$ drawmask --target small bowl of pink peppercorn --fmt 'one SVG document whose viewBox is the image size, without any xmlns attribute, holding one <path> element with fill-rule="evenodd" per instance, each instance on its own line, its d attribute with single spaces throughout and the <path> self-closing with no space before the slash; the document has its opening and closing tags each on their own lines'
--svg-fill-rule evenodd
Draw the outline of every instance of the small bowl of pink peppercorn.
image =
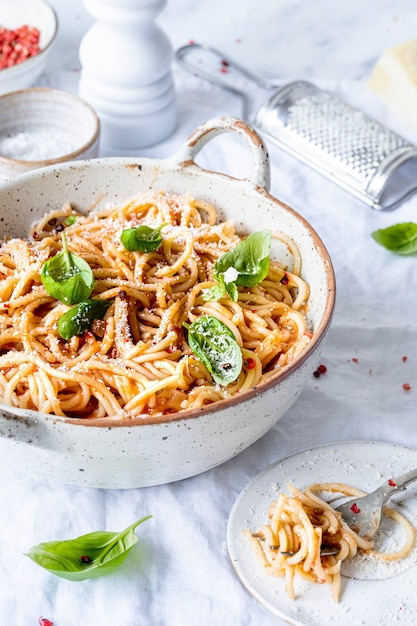
<svg viewBox="0 0 417 626">
<path fill-rule="evenodd" d="M 58 23 L 55 11 L 45 0 L 3 0 L 0 4 L 0 94 L 28 87 L 35 83 L 44 70 L 55 43 L 58 31 Z"/>
<path fill-rule="evenodd" d="M 0 181 L 12 178 L 27 171 L 68 161 L 98 157 L 100 130 L 100 123 L 96 112 L 88 103 L 73 93 L 58 89 L 43 87 L 34 87 L 0 95 Z"/>
</svg>

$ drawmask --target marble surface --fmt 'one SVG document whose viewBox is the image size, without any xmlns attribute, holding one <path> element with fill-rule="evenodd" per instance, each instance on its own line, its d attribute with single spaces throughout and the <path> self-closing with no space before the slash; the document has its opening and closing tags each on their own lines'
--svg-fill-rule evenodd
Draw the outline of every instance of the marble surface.
<svg viewBox="0 0 417 626">
<path fill-rule="evenodd" d="M 235 0 L 214 0 L 199 2 L 192 0 L 169 0 L 158 21 L 176 48 L 191 40 L 206 41 L 230 54 L 255 71 L 272 78 L 306 78 L 335 79 L 344 78 L 357 79 L 365 77 L 376 59 L 385 48 L 415 36 L 417 28 L 417 8 L 413 0 L 352 0 L 348 3 L 325 0 Z M 81 1 L 49 0 L 57 10 L 61 26 L 61 34 L 51 68 L 74 70 L 79 66 L 77 53 L 79 40 L 93 21 Z"/>
<path fill-rule="evenodd" d="M 393 212 L 377 213 L 268 142 L 271 161 L 272 193 L 298 210 L 318 231 L 331 255 L 337 278 L 337 306 L 323 357 L 329 371 L 319 379 L 312 378 L 295 405 L 268 434 L 235 459 L 203 475 L 167 486 L 130 491 L 78 489 L 21 475 L 18 468 L 0 467 L 0 613 L 3 626 L 27 626 L 37 623 L 41 614 L 58 626 L 138 626 L 284 626 L 285 622 L 272 616 L 242 587 L 229 561 L 225 545 L 227 518 L 237 495 L 254 476 L 276 460 L 316 445 L 351 440 L 392 442 L 417 448 L 416 412 L 417 402 L 417 325 L 415 313 L 416 257 L 398 258 L 373 243 L 371 231 L 401 221 L 416 221 L 417 195 L 410 198 Z M 417 8 L 413 0 L 351 0 L 348 4 L 326 0 L 215 0 L 199 2 L 188 0 L 169 0 L 159 20 L 175 48 L 192 40 L 209 42 L 254 71 L 280 83 L 296 78 L 310 79 L 329 88 L 414 141 L 414 135 L 397 120 L 367 88 L 366 80 L 378 56 L 388 47 L 417 36 Z M 152 513 L 155 518 L 140 529 L 141 549 L 118 575 L 80 584 L 60 580 L 39 569 L 23 555 L 30 546 L 41 541 L 72 537 L 97 529 L 116 530 L 126 526 L 143 513 Z M 176 131 L 166 141 L 137 153 L 160 157 L 171 156 L 198 123 L 218 115 L 241 115 L 240 99 L 184 72 L 175 65 L 173 69 L 176 84 L 179 115 Z M 39 83 L 76 91 L 80 72 L 77 46 L 93 20 L 80 0 L 49 0 L 58 12 L 60 31 L 55 54 Z M 244 178 L 251 170 L 251 160 L 240 144 L 227 136 L 207 146 L 197 161 L 202 165 Z M 405 601 L 403 613 L 391 614 L 379 626 L 390 626 L 395 619 L 407 626 L 415 623 L 407 614 Z M 357 615 L 355 625 L 378 626 Z M 343 604 L 339 605 L 349 616 L 352 609 Z M 410 391 L 403 391 L 402 384 L 410 383 Z"/>
</svg>

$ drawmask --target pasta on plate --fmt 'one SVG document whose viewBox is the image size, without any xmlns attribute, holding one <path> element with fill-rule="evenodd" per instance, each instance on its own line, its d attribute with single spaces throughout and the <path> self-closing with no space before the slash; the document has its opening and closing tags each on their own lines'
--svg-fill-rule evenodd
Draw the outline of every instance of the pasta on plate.
<svg viewBox="0 0 417 626">
<path fill-rule="evenodd" d="M 317 483 L 308 487 L 303 491 L 290 484 L 286 485 L 290 494 L 280 493 L 278 498 L 270 503 L 268 514 L 268 521 L 254 532 L 245 529 L 243 533 L 247 537 L 259 563 L 267 574 L 285 578 L 285 590 L 291 599 L 295 598 L 294 580 L 296 573 L 312 583 L 330 583 L 332 600 L 338 601 L 341 593 L 341 570 L 343 562 L 354 557 L 361 552 L 371 555 L 376 559 L 388 562 L 403 559 L 411 552 L 415 538 L 414 528 L 400 512 L 385 506 L 383 512 L 401 526 L 404 536 L 403 544 L 392 552 L 373 551 L 373 540 L 369 541 L 361 537 L 344 522 L 340 513 L 317 494 L 332 493 L 349 496 L 358 497 L 365 495 L 363 491 L 351 486 L 339 483 Z M 325 554 L 329 551 L 335 554 Z"/>
<path fill-rule="evenodd" d="M 7 405 L 73 418 L 125 418 L 160 419 L 182 411 L 201 407 L 252 388 L 292 361 L 310 341 L 305 315 L 309 294 L 308 286 L 300 276 L 301 260 L 297 246 L 285 234 L 272 232 L 272 237 L 283 240 L 294 258 L 291 270 L 278 261 L 270 259 L 265 277 L 254 286 L 240 286 L 233 268 L 216 279 L 214 269 L 223 256 L 247 238 L 237 234 L 231 221 L 219 221 L 215 207 L 191 197 L 150 192 L 141 194 L 125 204 L 92 211 L 87 215 L 77 212 L 68 204 L 46 215 L 32 227 L 28 237 L 5 240 L 0 247 L 0 401 Z M 207 365 L 190 347 L 188 337 L 190 325 L 201 318 L 220 321 L 239 348 L 242 365 L 234 381 L 220 385 Z M 46 287 L 47 263 L 64 257 L 73 254 L 71 270 L 82 275 L 87 265 L 92 277 L 91 294 L 74 311 L 70 304 L 51 295 Z M 133 239 L 144 227 L 150 248 L 138 251 L 122 240 L 122 232 Z M 69 328 L 78 322 L 77 331 L 62 330 L 69 315 Z M 217 297 L 209 297 L 213 289 L 218 291 Z"/>
</svg>

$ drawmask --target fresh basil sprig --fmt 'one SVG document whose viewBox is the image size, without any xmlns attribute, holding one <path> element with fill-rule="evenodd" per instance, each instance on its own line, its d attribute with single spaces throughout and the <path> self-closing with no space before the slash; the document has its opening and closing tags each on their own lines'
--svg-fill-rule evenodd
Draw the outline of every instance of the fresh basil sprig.
<svg viewBox="0 0 417 626">
<path fill-rule="evenodd" d="M 215 277 L 216 285 L 208 289 L 204 290 L 202 296 L 204 300 L 209 301 L 215 301 L 219 300 L 226 295 L 236 302 L 238 301 L 238 290 L 236 284 L 231 280 L 227 282 L 227 274 L 225 279 L 224 273 L 219 275 Z"/>
<path fill-rule="evenodd" d="M 90 327 L 94 319 L 102 319 L 111 302 L 106 300 L 91 299 L 84 301 L 73 307 L 61 316 L 58 322 L 58 334 L 64 339 L 68 340 L 75 336 L 83 335 Z"/>
<path fill-rule="evenodd" d="M 35 563 L 57 576 L 73 581 L 80 581 L 92 578 L 96 578 L 113 572 L 125 559 L 128 553 L 139 540 L 134 530 L 139 525 L 153 516 L 146 516 L 133 524 L 121 532 L 111 532 L 101 531 L 89 533 L 72 540 L 54 541 L 42 543 L 32 547 L 27 554 Z"/>
<path fill-rule="evenodd" d="M 411 255 L 417 253 L 417 224 L 412 222 L 405 222 L 390 226 L 386 228 L 377 230 L 372 233 L 372 236 L 376 242 L 385 248 L 399 255 Z"/>
<path fill-rule="evenodd" d="M 237 379 L 242 369 L 242 353 L 233 333 L 223 322 L 212 316 L 207 315 L 201 317 L 194 321 L 191 325 L 186 323 L 184 325 L 188 330 L 188 343 L 191 349 L 194 353 L 203 363 L 211 374 L 215 382 L 221 385 L 226 386 Z"/>
<path fill-rule="evenodd" d="M 269 270 L 271 238 L 271 230 L 263 230 L 254 233 L 241 242 L 233 249 L 221 256 L 214 265 L 213 272 L 217 285 L 207 290 L 203 295 L 204 300 L 217 300 L 226 294 L 234 301 L 238 301 L 238 286 L 252 287 L 260 283 L 266 276 Z"/>
<path fill-rule="evenodd" d="M 47 294 L 68 305 L 76 304 L 87 299 L 92 291 L 94 283 L 94 278 L 93 273 L 89 265 L 85 260 L 70 252 L 68 249 L 66 237 L 64 232 L 61 232 L 62 237 L 63 251 L 45 262 L 41 271 L 41 279 Z"/>
<path fill-rule="evenodd" d="M 122 231 L 120 238 L 123 245 L 128 251 L 152 252 L 158 249 L 162 243 L 162 238 L 161 231 L 163 227 L 167 225 L 167 223 L 162 223 L 158 228 L 152 228 L 145 225 L 135 228 L 126 229 Z"/>
</svg>

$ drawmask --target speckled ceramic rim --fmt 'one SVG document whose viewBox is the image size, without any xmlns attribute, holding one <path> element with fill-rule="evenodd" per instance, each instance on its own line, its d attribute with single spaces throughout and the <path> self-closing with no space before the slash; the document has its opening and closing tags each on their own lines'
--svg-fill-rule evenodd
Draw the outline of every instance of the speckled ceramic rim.
<svg viewBox="0 0 417 626">
<path fill-rule="evenodd" d="M 63 98 L 66 98 L 83 107 L 88 115 L 94 120 L 94 129 L 91 138 L 76 150 L 53 159 L 34 161 L 18 159 L 4 156 L 0 154 L 0 163 L 8 164 L 12 163 L 30 166 L 37 168 L 44 167 L 77 159 L 77 157 L 91 147 L 98 139 L 100 131 L 100 122 L 97 114 L 93 108 L 84 100 L 78 96 L 70 92 L 47 87 L 35 87 L 31 88 L 18 90 L 7 93 L 0 96 L 0 103 L 8 98 L 15 97 L 20 95 L 25 96 L 29 96 L 33 93 L 43 93 L 52 97 L 58 95 Z"/>
<path fill-rule="evenodd" d="M 48 51 L 54 43 L 57 37 L 59 23 L 57 14 L 53 7 L 48 3 L 42 0 L 38 0 L 39 4 L 43 4 L 50 12 L 51 16 L 54 21 L 54 32 L 50 40 L 45 46 L 41 48 L 40 52 L 35 56 L 30 57 L 23 62 L 26 67 L 35 60 L 39 58 L 43 53 Z M 12 73 L 13 71 L 19 65 L 15 65 L 8 68 L 1 69 L 2 74 L 5 76 Z"/>
<path fill-rule="evenodd" d="M 321 320 L 314 332 L 311 341 L 298 357 L 289 365 L 284 367 L 265 381 L 252 388 L 237 395 L 197 409 L 191 409 L 169 415 L 152 417 L 152 416 L 124 419 L 110 417 L 104 418 L 74 418 L 43 414 L 35 411 L 30 412 L 48 421 L 66 423 L 75 426 L 92 426 L 109 429 L 123 427 L 133 427 L 184 421 L 210 413 L 214 413 L 244 402 L 251 399 L 266 390 L 276 385 L 302 366 L 324 338 L 330 324 L 334 310 L 336 285 L 334 271 L 330 257 L 322 241 L 309 222 L 293 209 L 270 194 L 266 188 L 258 184 L 261 180 L 269 180 L 269 161 L 261 139 L 257 133 L 248 125 L 240 120 L 234 120 L 233 130 L 246 137 L 254 151 L 259 149 L 264 156 L 265 160 L 263 167 L 258 157 L 257 172 L 252 179 L 238 180 L 225 174 L 204 170 L 192 160 L 198 143 L 203 144 L 212 136 L 222 131 L 213 126 L 207 129 L 204 125 L 192 133 L 183 147 L 174 159 L 165 160 L 165 164 L 172 164 L 172 171 L 178 168 L 183 170 L 192 169 L 196 172 L 207 174 L 214 185 L 220 180 L 232 185 L 239 183 L 242 191 L 248 188 L 254 193 L 287 211 L 295 220 L 299 221 L 310 235 L 322 261 L 326 278 L 327 293 L 326 302 Z M 142 168 L 140 160 L 127 159 L 123 166 Z M 38 176 L 39 172 L 34 171 L 23 175 L 27 180 L 34 176 Z M 59 172 L 76 164 L 62 163 Z M 76 167 L 81 167 L 89 161 L 77 161 Z M 0 406 L 7 412 L 12 412 L 12 408 L 5 405 Z M 153 159 L 143 159 L 149 163 Z M 114 159 L 102 159 L 107 162 Z M 223 118 L 216 118 L 216 123 Z M 99 165 L 100 159 L 94 161 Z M 124 158 L 116 158 L 118 162 Z M 231 127 L 225 126 L 226 131 Z"/>
</svg>

